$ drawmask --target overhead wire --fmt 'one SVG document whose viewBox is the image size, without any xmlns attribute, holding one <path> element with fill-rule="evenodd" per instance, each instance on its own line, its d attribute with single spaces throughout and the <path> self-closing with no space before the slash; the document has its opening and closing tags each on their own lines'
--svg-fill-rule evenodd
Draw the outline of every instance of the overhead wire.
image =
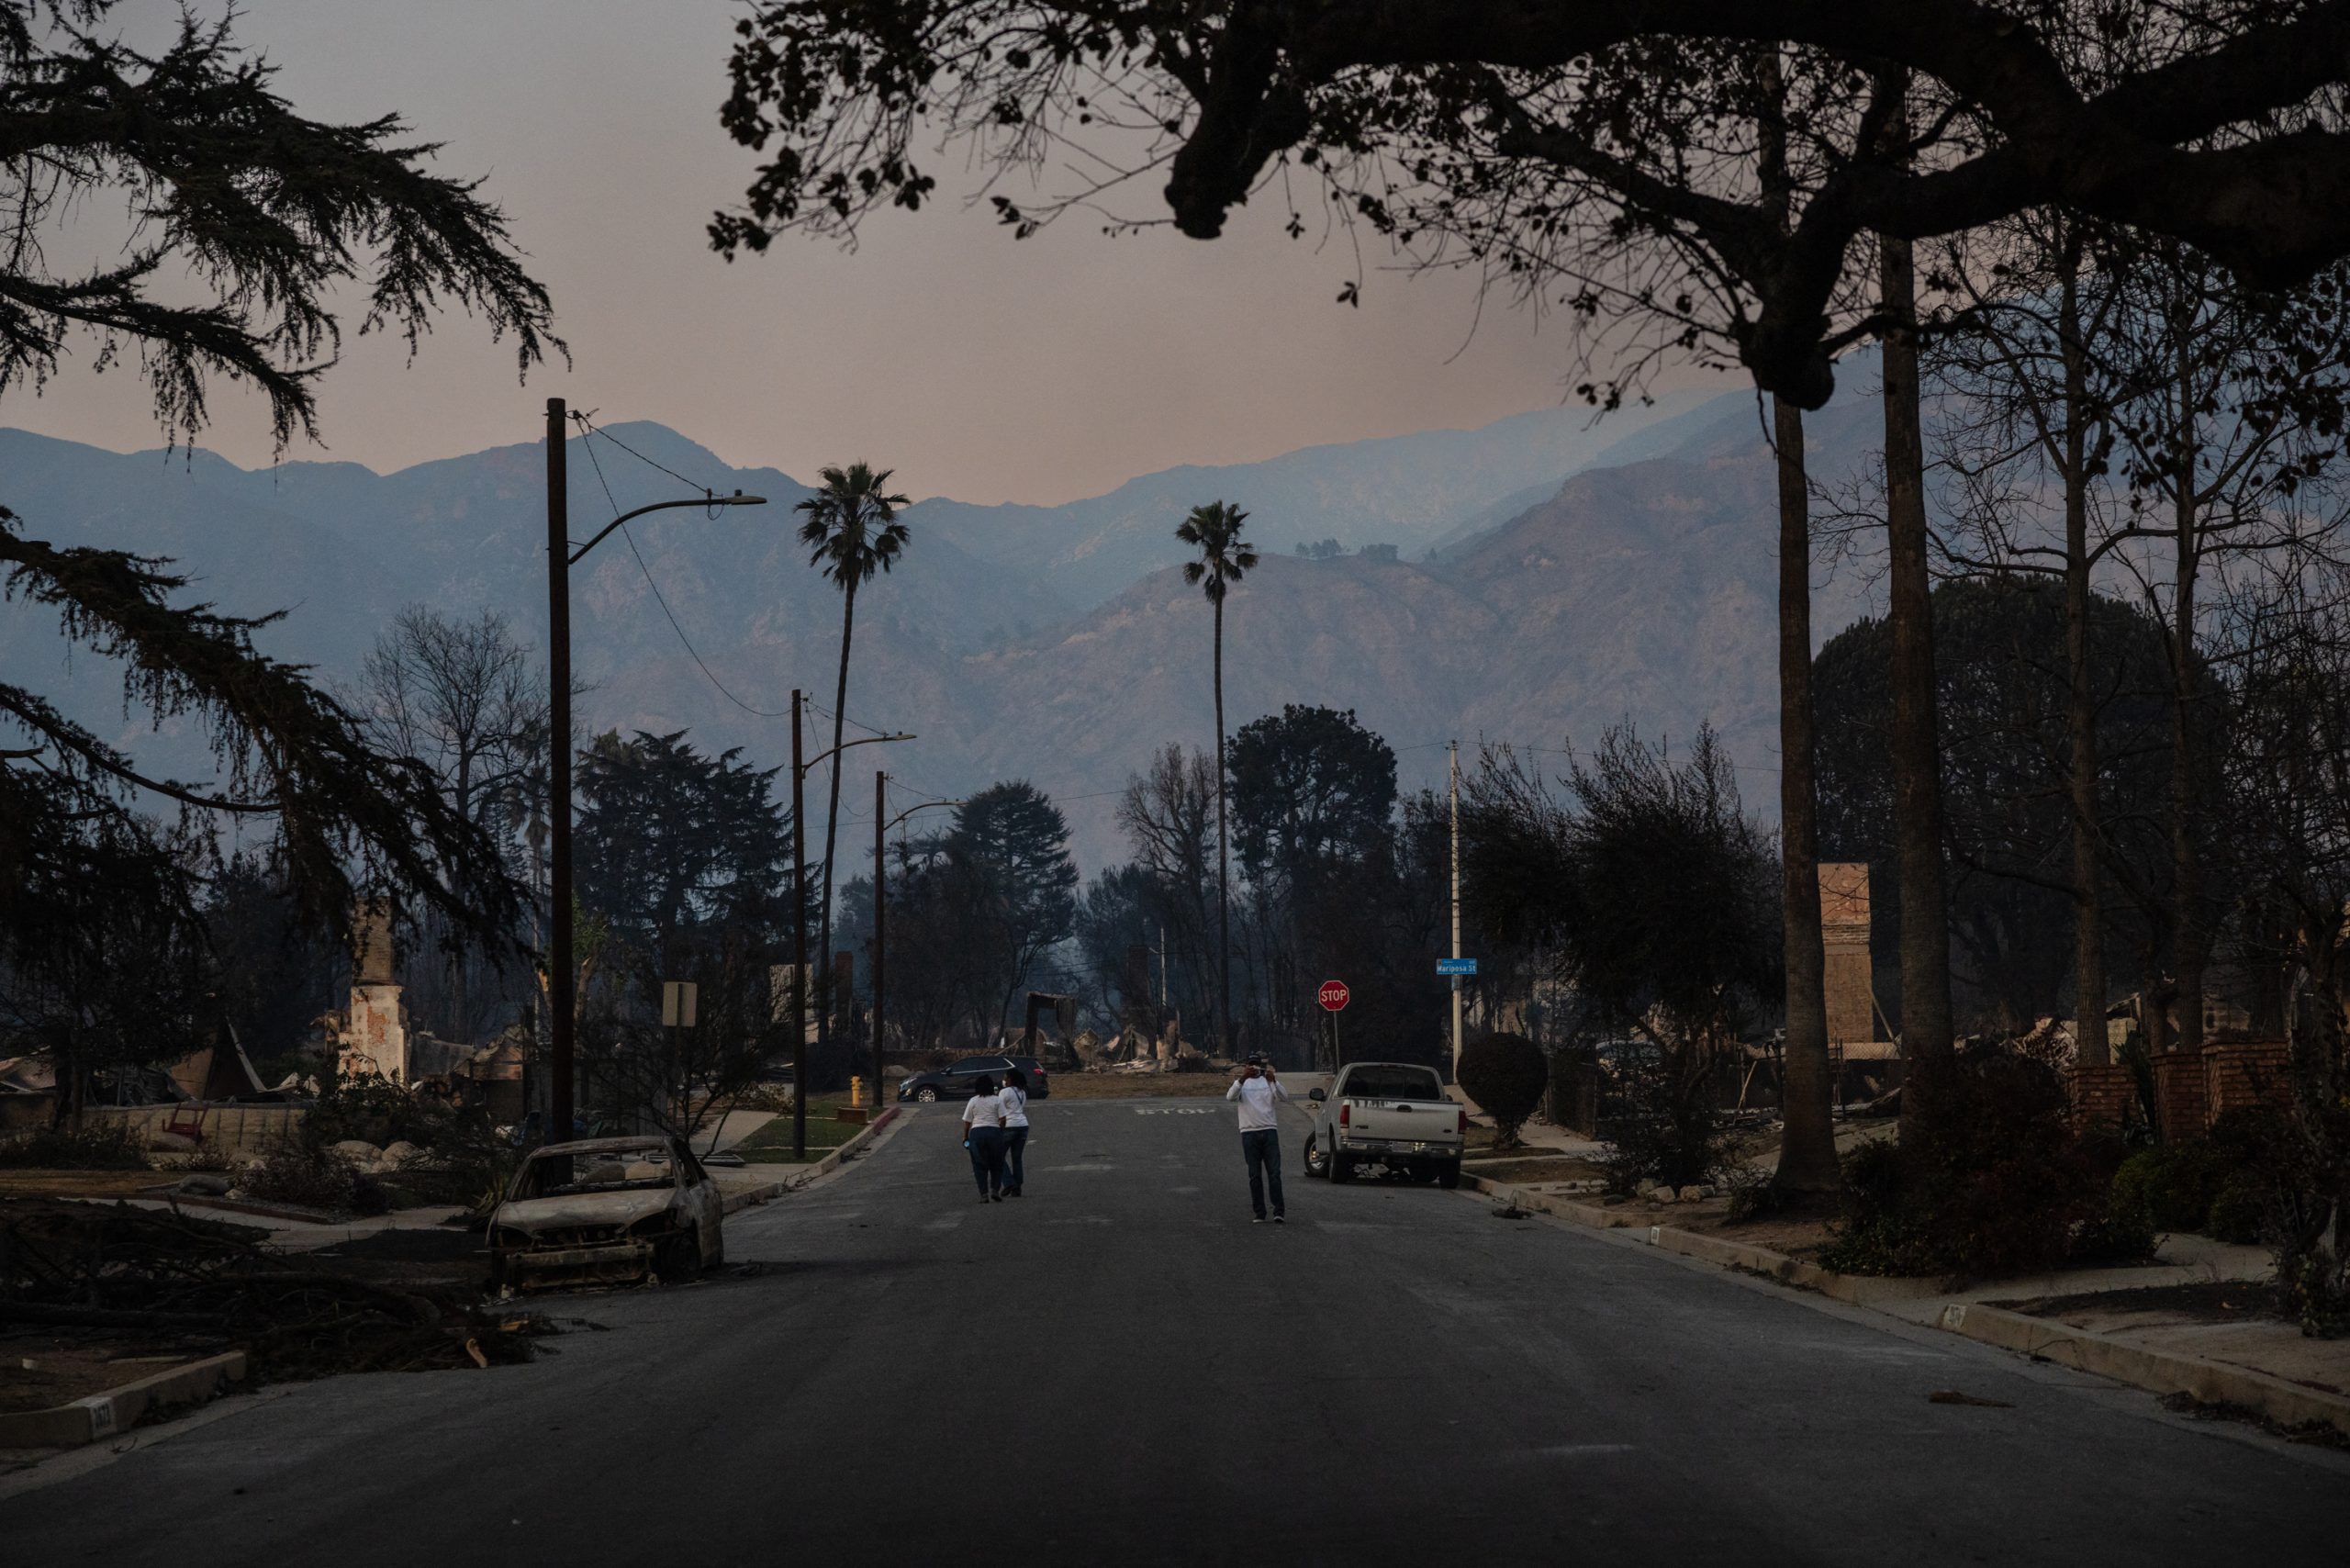
<svg viewBox="0 0 2350 1568">
<path fill-rule="evenodd" d="M 755 706 L 734 694 L 712 671 L 691 642 L 659 587 L 625 522 L 619 529 L 649 588 L 680 643 L 712 687 L 731 702 L 746 712 L 764 718 L 789 718 L 789 711 L 768 711 Z M 583 439 L 582 445 L 616 518 L 621 510 L 599 460 L 591 439 Z M 588 422 L 585 416 L 576 416 L 588 436 L 601 434 L 608 440 L 614 439 Z M 699 486 L 705 495 L 713 494 L 708 486 Z M 662 471 L 690 484 L 665 467 Z"/>
</svg>

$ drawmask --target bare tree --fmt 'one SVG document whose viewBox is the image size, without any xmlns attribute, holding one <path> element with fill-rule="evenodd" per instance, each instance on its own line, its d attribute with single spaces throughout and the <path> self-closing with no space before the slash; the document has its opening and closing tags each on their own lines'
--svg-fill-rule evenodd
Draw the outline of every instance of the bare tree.
<svg viewBox="0 0 2350 1568">
<path fill-rule="evenodd" d="M 372 741 L 391 754 L 413 759 L 428 771 L 454 812 L 513 849 L 514 806 L 538 778 L 550 719 L 544 676 L 501 611 L 486 608 L 471 619 L 456 620 L 427 606 L 408 606 L 397 614 L 363 663 L 356 697 Z M 465 1040 L 476 1033 L 469 980 L 481 954 L 474 945 L 453 942 L 447 946 L 447 999 L 440 1024 L 451 1038 Z M 467 894 L 462 864 L 444 867 L 449 893 L 462 902 Z"/>
<path fill-rule="evenodd" d="M 2147 1010 L 2150 1049 L 2166 1045 L 2165 1002 L 2177 1011 L 2177 1049 L 2194 1052 L 2202 1046 L 2205 979 L 2216 927 L 2216 908 L 2206 884 L 2219 716 L 2210 710 L 2215 690 L 2202 651 L 2204 574 L 2232 557 L 2311 549 L 2315 519 L 2290 505 L 2305 478 L 2322 471 L 2336 454 L 2350 329 L 2339 308 L 2339 283 L 2282 301 L 2249 297 L 2210 261 L 2179 246 L 2154 245 L 2135 270 L 2131 308 L 2118 320 L 2115 341 L 2127 350 L 2135 393 L 2121 413 L 2132 510 L 2128 537 L 2156 543 L 2155 559 L 2125 553 L 2148 601 L 2170 625 L 2172 913 L 2169 976 Z"/>
<path fill-rule="evenodd" d="M 1209 975 L 1211 872 L 1209 862 L 1216 841 L 1214 763 L 1197 749 L 1187 755 L 1180 745 L 1171 742 L 1153 757 L 1147 771 L 1130 778 L 1116 812 L 1136 864 L 1146 868 L 1166 890 L 1176 927 L 1168 939 L 1185 958 L 1184 967 L 1195 975 Z"/>
</svg>

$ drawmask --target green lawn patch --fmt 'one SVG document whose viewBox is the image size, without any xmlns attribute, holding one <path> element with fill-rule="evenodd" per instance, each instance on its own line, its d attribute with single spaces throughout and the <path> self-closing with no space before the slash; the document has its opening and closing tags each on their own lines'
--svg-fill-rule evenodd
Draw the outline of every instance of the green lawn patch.
<svg viewBox="0 0 2350 1568">
<path fill-rule="evenodd" d="M 834 1112 L 848 1103 L 846 1093 L 811 1096 L 807 1112 L 806 1155 L 810 1161 L 822 1159 L 862 1130 L 863 1125 L 836 1121 Z M 751 1163 L 793 1163 L 793 1115 L 786 1111 L 735 1146 L 733 1151 Z"/>
</svg>

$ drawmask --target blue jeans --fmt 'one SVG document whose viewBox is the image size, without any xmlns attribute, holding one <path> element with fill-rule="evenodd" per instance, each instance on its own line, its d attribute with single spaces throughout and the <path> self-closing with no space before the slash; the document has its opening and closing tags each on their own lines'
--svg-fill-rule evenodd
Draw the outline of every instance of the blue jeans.
<svg viewBox="0 0 2350 1568">
<path fill-rule="evenodd" d="M 981 1197 L 988 1196 L 1002 1188 L 1004 1182 L 1002 1166 L 1004 1150 L 1003 1129 L 996 1126 L 972 1126 L 968 1135 L 974 1176 Z"/>
<path fill-rule="evenodd" d="M 1278 1132 L 1276 1128 L 1242 1132 L 1241 1137 L 1248 1171 L 1252 1211 L 1260 1220 L 1266 1216 L 1265 1185 L 1270 1182 L 1273 1215 L 1280 1216 L 1285 1213 L 1280 1165 Z"/>
<path fill-rule="evenodd" d="M 1025 1125 L 1003 1128 L 1003 1156 L 1008 1173 L 1004 1181 L 1005 1191 L 1017 1194 L 1024 1184 L 1024 1154 L 1030 1129 Z"/>
</svg>

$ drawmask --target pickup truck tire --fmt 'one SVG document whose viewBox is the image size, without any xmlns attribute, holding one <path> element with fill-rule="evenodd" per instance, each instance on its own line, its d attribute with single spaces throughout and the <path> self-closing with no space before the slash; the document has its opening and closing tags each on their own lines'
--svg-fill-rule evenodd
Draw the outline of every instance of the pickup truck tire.
<svg viewBox="0 0 2350 1568">
<path fill-rule="evenodd" d="M 1444 1190 L 1454 1190 L 1458 1188 L 1461 1176 L 1460 1163 L 1457 1160 L 1448 1160 L 1435 1167 L 1438 1184 Z"/>
<path fill-rule="evenodd" d="M 1318 1149 L 1315 1140 L 1309 1136 L 1304 1148 L 1304 1162 L 1305 1173 L 1310 1177 L 1319 1177 L 1326 1179 L 1330 1176 L 1331 1168 L 1326 1150 Z"/>
<path fill-rule="evenodd" d="M 1355 1179 L 1356 1158 L 1352 1156 L 1333 1148 L 1328 1155 L 1328 1177 L 1331 1182 L 1341 1184 L 1350 1182 Z"/>
</svg>

